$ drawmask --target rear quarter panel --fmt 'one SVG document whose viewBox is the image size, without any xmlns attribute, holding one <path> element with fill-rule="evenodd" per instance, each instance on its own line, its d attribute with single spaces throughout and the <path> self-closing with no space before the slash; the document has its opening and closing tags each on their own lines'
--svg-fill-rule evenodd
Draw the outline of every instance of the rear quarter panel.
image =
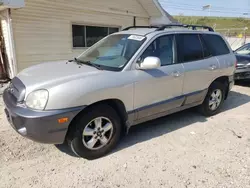
<svg viewBox="0 0 250 188">
<path fill-rule="evenodd" d="M 230 76 L 234 75 L 236 69 L 236 65 L 237 59 L 229 43 L 224 36 L 223 36 L 219 34 L 218 35 L 222 37 L 222 38 L 225 42 L 230 51 L 230 54 L 223 55 L 219 56 L 216 57 L 219 63 L 222 76 Z"/>
<path fill-rule="evenodd" d="M 232 52 L 229 54 L 224 55 L 216 56 L 217 61 L 218 60 L 220 68 L 219 71 L 220 69 L 220 76 L 230 76 L 234 75 L 235 69 L 236 57 Z"/>
</svg>

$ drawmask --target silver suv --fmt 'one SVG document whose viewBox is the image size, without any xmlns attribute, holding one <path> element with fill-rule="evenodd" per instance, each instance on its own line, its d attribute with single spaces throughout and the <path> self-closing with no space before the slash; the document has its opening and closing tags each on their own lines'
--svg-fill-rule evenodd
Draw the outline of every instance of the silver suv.
<svg viewBox="0 0 250 188">
<path fill-rule="evenodd" d="M 78 57 L 72 60 L 53 63 L 45 63 L 33 66 L 19 73 L 11 82 L 10 86 L 5 91 L 3 97 L 6 108 L 5 112 L 10 123 L 15 130 L 23 136 L 41 143 L 58 144 L 67 143 L 74 153 L 84 158 L 93 159 L 100 157 L 108 153 L 118 143 L 123 131 L 127 131 L 131 126 L 189 108 L 197 106 L 206 117 L 218 113 L 233 84 L 236 58 L 229 46 L 222 36 L 214 32 L 211 27 L 188 25 L 164 25 L 157 27 L 147 27 L 143 26 L 131 27 L 106 37 L 95 44 Z"/>
</svg>

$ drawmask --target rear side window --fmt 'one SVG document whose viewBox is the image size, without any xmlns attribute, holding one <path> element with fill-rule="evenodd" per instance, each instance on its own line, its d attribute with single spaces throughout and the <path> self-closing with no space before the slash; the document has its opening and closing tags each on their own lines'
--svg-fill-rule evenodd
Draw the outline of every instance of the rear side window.
<svg viewBox="0 0 250 188">
<path fill-rule="evenodd" d="M 180 35 L 176 35 L 176 40 L 178 57 L 178 63 L 182 63 L 187 62 L 194 61 L 198 60 L 203 59 L 203 50 L 202 46 L 201 41 L 198 34 L 178 34 Z"/>
<path fill-rule="evenodd" d="M 206 45 L 209 49 L 209 50 L 213 56 L 223 55 L 225 54 L 229 54 L 230 52 L 230 51 L 224 40 L 220 36 L 216 35 L 202 34 L 202 36 L 206 44 Z"/>
</svg>

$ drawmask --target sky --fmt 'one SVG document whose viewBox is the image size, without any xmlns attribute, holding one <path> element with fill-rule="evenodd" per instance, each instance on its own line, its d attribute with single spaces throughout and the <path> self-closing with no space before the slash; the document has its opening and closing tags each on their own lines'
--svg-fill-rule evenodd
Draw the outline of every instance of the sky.
<svg viewBox="0 0 250 188">
<path fill-rule="evenodd" d="M 250 18 L 250 0 L 159 0 L 159 1 L 163 7 L 169 14 L 173 15 L 206 16 L 212 16 L 233 17 L 246 17 Z M 208 10 L 202 10 L 202 7 L 206 5 L 210 5 L 211 6 L 210 11 Z"/>
</svg>

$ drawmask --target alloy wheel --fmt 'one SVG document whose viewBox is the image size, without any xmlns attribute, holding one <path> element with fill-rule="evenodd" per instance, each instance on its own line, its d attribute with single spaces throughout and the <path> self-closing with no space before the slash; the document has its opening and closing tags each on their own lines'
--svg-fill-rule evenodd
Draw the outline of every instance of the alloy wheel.
<svg viewBox="0 0 250 188">
<path fill-rule="evenodd" d="M 217 89 L 213 91 L 210 96 L 209 101 L 209 106 L 210 110 L 214 111 L 220 106 L 222 99 L 222 91 L 219 89 Z"/>
<path fill-rule="evenodd" d="M 103 147 L 108 144 L 108 143 L 112 137 L 113 133 L 113 125 L 111 121 L 107 118 L 103 117 L 97 117 L 88 123 L 86 127 L 84 129 L 82 135 L 82 141 L 85 146 L 86 147 L 91 150 L 97 150 Z"/>
</svg>

